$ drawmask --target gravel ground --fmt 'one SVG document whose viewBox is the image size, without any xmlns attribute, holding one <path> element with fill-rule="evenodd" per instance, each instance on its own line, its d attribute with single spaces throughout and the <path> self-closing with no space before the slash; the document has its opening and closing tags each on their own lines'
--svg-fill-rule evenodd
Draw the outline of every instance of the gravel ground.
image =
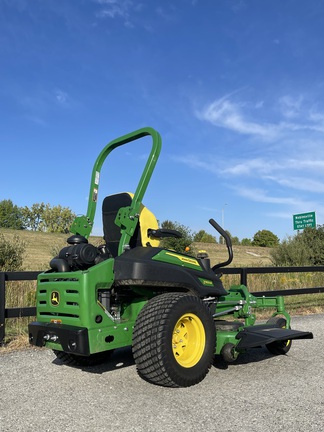
<svg viewBox="0 0 324 432">
<path fill-rule="evenodd" d="M 236 362 L 227 366 L 218 358 L 204 381 L 193 387 L 182 389 L 168 389 L 149 384 L 138 377 L 130 349 L 117 350 L 109 362 L 102 366 L 85 369 L 66 366 L 56 359 L 50 350 L 29 349 L 0 355 L 0 431 L 46 432 L 114 431 L 141 432 L 181 431 L 263 432 L 284 431 L 295 432 L 299 431 L 316 432 L 322 430 L 324 423 L 324 314 L 292 318 L 292 328 L 312 331 L 315 339 L 295 341 L 289 353 L 285 356 L 272 357 L 265 349 L 256 349 L 240 356 Z"/>
</svg>

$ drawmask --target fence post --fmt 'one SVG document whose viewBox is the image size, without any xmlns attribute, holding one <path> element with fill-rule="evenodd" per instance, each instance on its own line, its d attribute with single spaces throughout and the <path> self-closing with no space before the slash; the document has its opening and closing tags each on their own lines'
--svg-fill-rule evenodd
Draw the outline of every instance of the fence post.
<svg viewBox="0 0 324 432">
<path fill-rule="evenodd" d="M 241 285 L 243 285 L 247 286 L 247 269 L 245 268 L 241 268 L 241 282 L 240 280 Z"/>
<path fill-rule="evenodd" d="M 4 272 L 0 272 L 0 346 L 2 346 L 4 342 L 5 334 L 5 283 L 5 274 Z"/>
</svg>

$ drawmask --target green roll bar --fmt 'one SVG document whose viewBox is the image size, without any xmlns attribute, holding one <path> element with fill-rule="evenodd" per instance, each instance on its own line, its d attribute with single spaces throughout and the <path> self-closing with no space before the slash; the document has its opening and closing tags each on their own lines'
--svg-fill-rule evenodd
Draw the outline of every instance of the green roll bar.
<svg viewBox="0 0 324 432">
<path fill-rule="evenodd" d="M 88 238 L 93 228 L 95 214 L 96 210 L 99 186 L 100 172 L 103 164 L 109 154 L 116 148 L 149 135 L 152 137 L 152 148 L 135 192 L 130 206 L 121 208 L 118 213 L 115 222 L 121 229 L 121 239 L 119 245 L 118 255 L 124 252 L 126 246 L 129 242 L 135 230 L 138 221 L 141 203 L 154 169 L 160 153 L 162 143 L 160 134 L 154 128 L 146 127 L 123 136 L 112 141 L 106 145 L 97 158 L 93 168 L 90 187 L 87 212 L 86 216 L 77 216 L 70 227 L 70 233 L 78 234 Z"/>
</svg>

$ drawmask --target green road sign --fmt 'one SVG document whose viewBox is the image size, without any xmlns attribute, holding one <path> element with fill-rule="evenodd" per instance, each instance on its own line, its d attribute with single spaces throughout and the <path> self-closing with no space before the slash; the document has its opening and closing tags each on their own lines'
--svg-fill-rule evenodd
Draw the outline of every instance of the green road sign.
<svg viewBox="0 0 324 432">
<path fill-rule="evenodd" d="M 315 228 L 316 226 L 316 219 L 315 212 L 307 212 L 309 213 L 305 213 L 293 215 L 293 220 L 294 230 L 300 230 L 308 227 Z"/>
</svg>

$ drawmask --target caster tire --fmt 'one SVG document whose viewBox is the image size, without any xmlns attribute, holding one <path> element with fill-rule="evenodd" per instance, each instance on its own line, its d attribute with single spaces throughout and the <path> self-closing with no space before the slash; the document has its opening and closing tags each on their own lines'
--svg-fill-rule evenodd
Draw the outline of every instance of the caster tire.
<svg viewBox="0 0 324 432">
<path fill-rule="evenodd" d="M 220 353 L 223 359 L 226 363 L 230 363 L 234 362 L 237 358 L 237 354 L 235 352 L 235 345 L 231 343 L 226 343 L 222 348 Z"/>
<path fill-rule="evenodd" d="M 292 344 L 292 340 L 284 340 L 282 341 L 277 341 L 267 344 L 266 347 L 271 354 L 278 355 L 283 355 L 287 354 L 290 349 Z M 271 317 L 267 322 L 267 324 L 270 324 L 280 328 L 286 328 L 287 323 L 285 318 L 275 316 L 277 317 Z"/>
</svg>

